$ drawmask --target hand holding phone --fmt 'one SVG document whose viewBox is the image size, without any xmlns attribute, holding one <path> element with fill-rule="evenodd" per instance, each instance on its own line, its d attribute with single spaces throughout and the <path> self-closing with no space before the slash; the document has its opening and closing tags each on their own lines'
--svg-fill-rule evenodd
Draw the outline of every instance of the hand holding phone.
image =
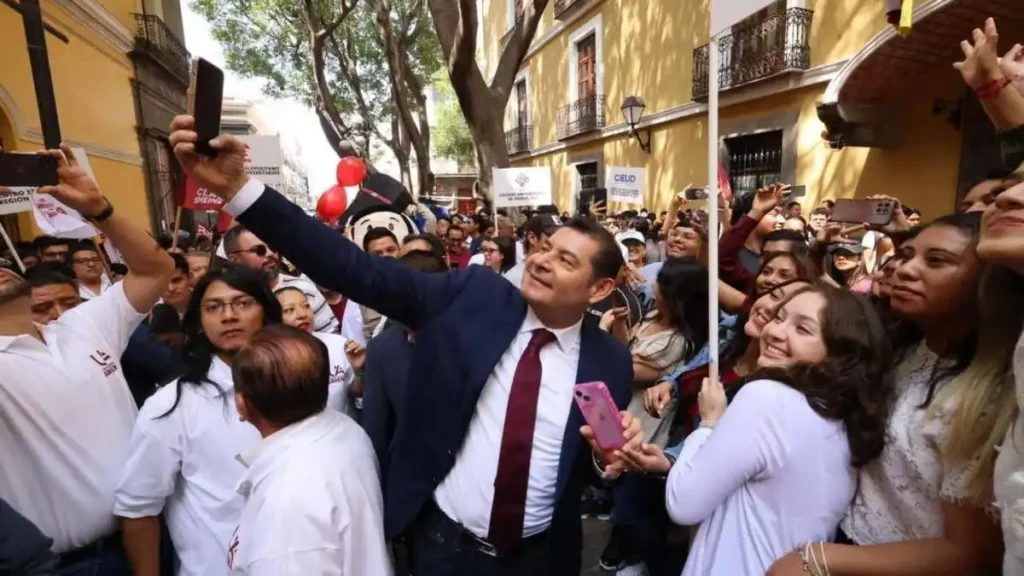
<svg viewBox="0 0 1024 576">
<path fill-rule="evenodd" d="M 578 384 L 574 388 L 574 396 L 587 424 L 593 432 L 594 442 L 604 451 L 621 449 L 625 444 L 624 432 L 619 411 L 603 381 Z"/>
</svg>

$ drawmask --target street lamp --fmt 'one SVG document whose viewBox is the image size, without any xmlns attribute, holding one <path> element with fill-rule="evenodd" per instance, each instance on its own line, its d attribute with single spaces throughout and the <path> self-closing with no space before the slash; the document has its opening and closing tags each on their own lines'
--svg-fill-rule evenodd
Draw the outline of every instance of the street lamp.
<svg viewBox="0 0 1024 576">
<path fill-rule="evenodd" d="M 641 98 L 634 96 L 629 96 L 624 101 L 621 108 L 625 122 L 629 127 L 629 135 L 635 137 L 642 150 L 648 153 L 651 151 L 650 145 L 651 135 L 650 130 L 638 131 L 637 127 L 640 122 L 646 106 L 644 102 Z"/>
</svg>

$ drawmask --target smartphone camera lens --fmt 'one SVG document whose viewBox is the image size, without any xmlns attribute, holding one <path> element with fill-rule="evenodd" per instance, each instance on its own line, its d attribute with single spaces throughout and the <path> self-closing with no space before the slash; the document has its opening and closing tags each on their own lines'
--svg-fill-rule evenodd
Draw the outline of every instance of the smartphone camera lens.
<svg viewBox="0 0 1024 576">
<path fill-rule="evenodd" d="M 581 398 L 583 397 L 583 393 L 577 390 L 576 392 L 575 390 L 575 395 L 577 398 Z"/>
<path fill-rule="evenodd" d="M 582 397 L 584 401 L 590 401 L 590 399 L 589 395 L 585 394 L 584 393 Z"/>
</svg>

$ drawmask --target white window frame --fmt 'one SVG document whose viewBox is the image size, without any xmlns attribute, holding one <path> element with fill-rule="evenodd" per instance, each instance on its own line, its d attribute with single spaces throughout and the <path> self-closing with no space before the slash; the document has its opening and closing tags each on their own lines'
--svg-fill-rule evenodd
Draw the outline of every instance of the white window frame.
<svg viewBox="0 0 1024 576">
<path fill-rule="evenodd" d="M 602 15 L 599 13 L 593 18 L 576 29 L 569 37 L 570 48 L 569 53 L 569 101 L 573 102 L 579 99 L 578 70 L 578 43 L 593 33 L 595 40 L 595 75 L 596 79 L 595 94 L 603 95 L 604 66 L 603 57 L 603 34 Z"/>
<path fill-rule="evenodd" d="M 529 67 L 526 67 L 517 74 L 513 83 L 513 98 L 517 97 L 516 89 L 520 81 L 525 82 L 526 93 L 527 97 L 526 106 L 526 111 L 527 115 L 526 122 L 529 125 L 532 112 L 529 71 Z M 513 128 L 520 125 L 520 120 L 518 117 L 518 101 L 514 99 L 513 103 L 511 119 Z"/>
</svg>

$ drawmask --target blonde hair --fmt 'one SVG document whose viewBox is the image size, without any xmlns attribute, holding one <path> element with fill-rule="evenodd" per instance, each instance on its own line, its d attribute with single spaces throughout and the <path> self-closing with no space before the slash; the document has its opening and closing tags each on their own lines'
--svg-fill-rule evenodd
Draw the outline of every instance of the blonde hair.
<svg viewBox="0 0 1024 576">
<path fill-rule="evenodd" d="M 932 416 L 944 406 L 953 406 L 949 419 L 949 432 L 942 450 L 944 464 L 948 469 L 979 458 L 979 465 L 968 486 L 969 497 L 976 505 L 985 506 L 991 503 L 994 471 L 997 448 L 1016 415 L 1017 409 L 1012 361 L 1016 344 L 1024 325 L 1024 299 L 1020 298 L 1021 278 L 1010 270 L 989 265 L 984 270 L 979 288 L 978 340 L 975 354 L 968 367 L 939 390 L 930 410 Z"/>
</svg>

